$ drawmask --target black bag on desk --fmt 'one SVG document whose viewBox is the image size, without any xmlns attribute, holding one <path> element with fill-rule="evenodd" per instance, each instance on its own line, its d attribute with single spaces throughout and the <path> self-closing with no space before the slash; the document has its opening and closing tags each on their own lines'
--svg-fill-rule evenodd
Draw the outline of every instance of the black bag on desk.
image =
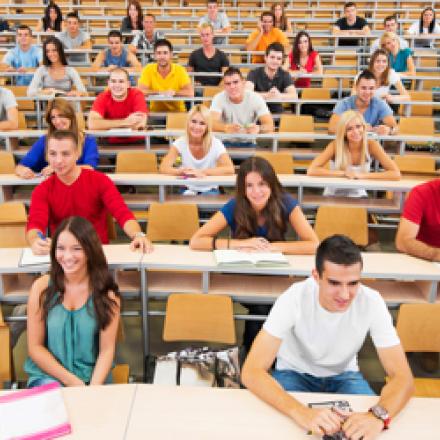
<svg viewBox="0 0 440 440">
<path fill-rule="evenodd" d="M 155 368 L 153 384 L 180 385 L 234 388 L 240 388 L 239 350 L 237 346 L 222 350 L 213 350 L 206 347 L 202 348 L 189 348 L 176 352 L 172 352 L 157 358 Z"/>
</svg>

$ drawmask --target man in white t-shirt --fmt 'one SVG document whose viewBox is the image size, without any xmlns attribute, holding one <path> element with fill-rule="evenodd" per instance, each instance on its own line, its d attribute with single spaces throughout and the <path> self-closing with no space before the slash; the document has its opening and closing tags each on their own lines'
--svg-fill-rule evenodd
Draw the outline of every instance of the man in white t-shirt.
<svg viewBox="0 0 440 440">
<path fill-rule="evenodd" d="M 315 434 L 333 434 L 342 430 L 348 438 L 358 440 L 362 438 L 372 440 L 384 429 L 388 428 L 391 420 L 403 407 L 412 395 L 413 381 L 411 372 L 385 303 L 379 292 L 360 284 L 362 261 L 359 249 L 348 237 L 335 235 L 321 242 L 316 255 L 316 265 L 311 277 L 302 282 L 293 284 L 275 303 L 262 329 L 255 340 L 242 371 L 242 382 L 252 392 L 291 418 L 303 428 Z M 358 369 L 357 354 L 364 342 L 366 334 L 370 333 L 382 365 L 389 380 L 383 388 L 378 402 L 368 412 L 343 414 L 334 409 L 308 408 L 285 391 L 296 391 L 347 394 L 374 394 Z M 276 356 L 276 367 L 271 376 L 268 372 Z"/>
<path fill-rule="evenodd" d="M 235 67 L 229 67 L 225 72 L 223 77 L 224 91 L 221 92 L 214 96 L 210 109 L 210 112 L 214 131 L 235 134 L 246 134 L 269 133 L 274 132 L 274 125 L 272 116 L 263 98 L 258 94 L 252 91 L 245 89 L 245 81 L 239 69 Z M 255 139 L 251 138 L 229 137 L 223 141 L 225 146 L 253 146 L 255 143 Z"/>
</svg>

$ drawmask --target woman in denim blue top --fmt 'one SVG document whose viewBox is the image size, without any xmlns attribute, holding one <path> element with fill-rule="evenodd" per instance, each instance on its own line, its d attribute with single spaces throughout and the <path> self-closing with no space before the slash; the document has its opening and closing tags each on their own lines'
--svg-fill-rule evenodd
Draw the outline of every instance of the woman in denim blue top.
<svg viewBox="0 0 440 440">
<path fill-rule="evenodd" d="M 120 315 L 120 296 L 118 287 L 110 274 L 100 240 L 91 223 L 81 217 L 69 217 L 60 224 L 52 238 L 50 255 L 51 259 L 50 273 L 41 277 L 34 282 L 29 295 L 27 328 L 29 356 L 25 364 L 25 370 L 29 377 L 28 386 L 32 387 L 56 381 L 65 386 L 73 386 L 96 385 L 111 382 L 111 375 Z"/>
<path fill-rule="evenodd" d="M 69 102 L 61 98 L 58 98 L 48 103 L 45 119 L 48 125 L 48 134 L 56 130 L 70 130 L 76 133 L 82 147 L 82 152 L 77 163 L 85 168 L 97 168 L 99 157 L 96 139 L 92 136 L 83 134 L 84 121 L 78 121 L 75 111 Z M 15 171 L 18 176 L 27 179 L 34 178 L 38 172 L 47 177 L 54 171 L 48 164 L 45 153 L 46 147 L 46 135 L 43 135 L 36 141 L 25 156 L 21 160 L 17 166 Z"/>
<path fill-rule="evenodd" d="M 280 251 L 287 254 L 313 254 L 318 244 L 318 239 L 314 231 L 306 219 L 297 201 L 284 191 L 273 168 L 268 161 L 260 157 L 251 157 L 242 162 L 237 176 L 236 197 L 231 200 L 194 234 L 190 242 L 191 248 L 199 250 L 230 249 L 263 252 Z M 249 348 L 253 339 L 261 326 L 260 322 L 246 321 L 246 326 L 244 338 L 244 345 Z M 268 307 L 252 305 L 248 307 L 251 314 L 266 314 Z M 286 241 L 286 234 L 289 224 L 293 229 L 300 240 L 294 241 Z M 231 230 L 231 239 L 216 237 L 228 225 Z"/>
</svg>

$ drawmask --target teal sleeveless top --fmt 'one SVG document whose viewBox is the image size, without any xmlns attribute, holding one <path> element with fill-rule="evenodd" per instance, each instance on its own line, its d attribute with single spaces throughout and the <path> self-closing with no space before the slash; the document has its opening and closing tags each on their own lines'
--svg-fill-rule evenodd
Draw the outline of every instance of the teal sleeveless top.
<svg viewBox="0 0 440 440">
<path fill-rule="evenodd" d="M 99 351 L 99 328 L 95 312 L 92 296 L 90 296 L 85 304 L 80 308 L 76 310 L 67 310 L 62 304 L 58 303 L 59 295 L 53 298 L 55 304 L 50 310 L 46 322 L 46 335 L 45 346 L 61 365 L 86 383 L 90 382 Z M 24 369 L 28 375 L 28 386 L 31 387 L 33 382 L 39 379 L 54 379 L 39 368 L 29 356 L 24 365 Z M 110 374 L 106 382 L 111 381 L 111 376 Z"/>
</svg>

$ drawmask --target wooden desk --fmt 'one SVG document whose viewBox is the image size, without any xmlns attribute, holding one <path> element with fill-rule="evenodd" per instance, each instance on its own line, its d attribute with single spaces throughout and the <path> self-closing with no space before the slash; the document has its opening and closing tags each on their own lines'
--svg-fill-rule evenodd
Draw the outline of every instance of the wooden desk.
<svg viewBox="0 0 440 440">
<path fill-rule="evenodd" d="M 126 440 L 136 440 L 144 438 L 177 439 L 254 439 L 275 439 L 279 440 L 316 439 L 320 437 L 308 435 L 291 420 L 263 402 L 246 390 L 187 387 L 170 387 L 138 384 L 126 436 Z M 383 433 L 379 438 L 386 440 L 403 440 L 417 438 L 425 440 L 433 440 L 439 437 L 436 421 L 440 410 L 440 399 L 414 398 L 392 423 L 390 430 Z M 305 403 L 341 399 L 347 399 L 355 411 L 365 411 L 377 401 L 377 397 L 353 395 L 336 395 L 308 393 L 294 393 L 296 398 Z"/>
</svg>

